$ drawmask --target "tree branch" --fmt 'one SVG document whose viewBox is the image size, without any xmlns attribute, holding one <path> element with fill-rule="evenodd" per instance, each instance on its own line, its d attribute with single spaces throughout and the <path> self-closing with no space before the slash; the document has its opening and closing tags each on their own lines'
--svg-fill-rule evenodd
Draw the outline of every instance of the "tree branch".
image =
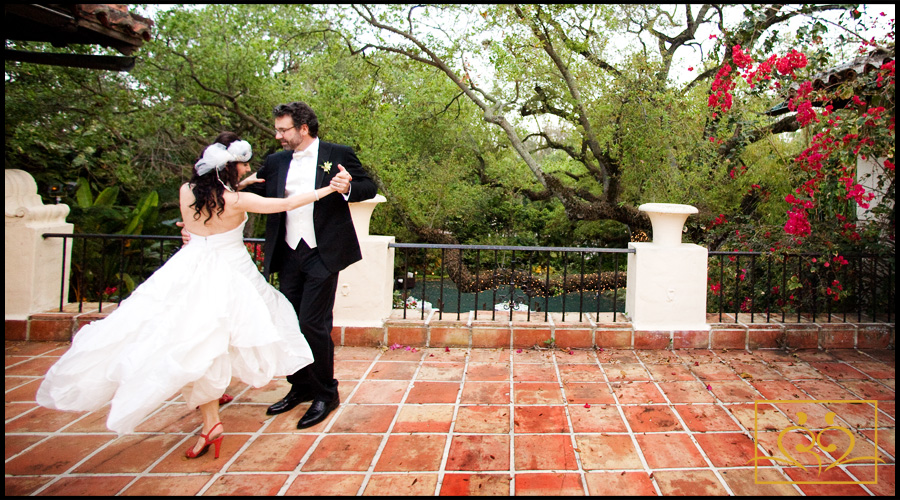
<svg viewBox="0 0 900 500">
<path fill-rule="evenodd" d="M 603 187 L 603 197 L 608 200 L 616 200 L 618 195 L 618 189 L 613 177 L 616 172 L 615 166 L 606 163 L 587 113 L 579 88 L 569 70 L 556 51 L 542 26 L 541 11 L 541 5 L 537 5 L 537 13 L 530 23 L 531 32 L 541 41 L 542 48 L 549 56 L 561 74 L 578 111 L 576 116 L 579 124 L 584 128 L 584 136 L 587 140 L 590 149 L 598 163 L 599 168 L 588 162 L 583 163 Z M 527 18 L 517 4 L 514 8 L 519 17 Z"/>
<path fill-rule="evenodd" d="M 541 168 L 528 153 L 525 147 L 514 128 L 500 112 L 504 104 L 494 98 L 493 104 L 488 104 L 479 97 L 476 92 L 488 97 L 487 93 L 465 84 L 459 76 L 436 54 L 423 43 L 409 33 L 402 31 L 380 22 L 367 6 L 362 7 L 367 13 L 362 12 L 358 6 L 351 6 L 364 21 L 377 28 L 396 34 L 412 43 L 428 56 L 429 60 L 417 56 L 411 53 L 390 47 L 376 47 L 382 50 L 398 53 L 438 68 L 452 80 L 467 96 L 474 103 L 481 108 L 484 114 L 483 118 L 490 123 L 500 126 L 506 134 L 514 148 L 541 184 L 545 184 L 544 173 Z"/>
<path fill-rule="evenodd" d="M 719 156 L 725 158 L 732 157 L 738 152 L 748 145 L 763 139 L 770 135 L 797 131 L 802 127 L 794 114 L 783 118 L 776 122 L 766 126 L 758 128 L 742 136 L 740 128 L 736 129 L 735 134 L 716 149 Z"/>
<path fill-rule="evenodd" d="M 572 41 L 566 32 L 562 28 L 558 21 L 552 18 L 547 21 L 554 29 L 563 42 L 566 47 L 581 55 L 590 63 L 599 68 L 610 72 L 617 76 L 621 76 L 621 72 L 616 68 L 604 60 L 599 59 L 595 53 L 586 48 L 578 48 L 578 44 Z"/>
<path fill-rule="evenodd" d="M 233 108 L 220 103 L 208 101 L 202 101 L 194 99 L 184 101 L 184 105 L 197 105 L 213 107 L 233 113 L 265 133 L 274 137 L 273 129 L 267 124 L 260 121 L 251 115 L 244 112 L 235 104 Z"/>
</svg>

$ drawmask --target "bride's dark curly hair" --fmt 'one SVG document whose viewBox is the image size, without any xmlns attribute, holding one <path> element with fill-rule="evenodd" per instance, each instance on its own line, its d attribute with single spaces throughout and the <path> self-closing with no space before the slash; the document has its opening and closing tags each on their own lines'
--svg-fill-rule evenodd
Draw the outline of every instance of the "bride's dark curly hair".
<svg viewBox="0 0 900 500">
<path fill-rule="evenodd" d="M 224 187 L 220 180 L 235 190 L 239 180 L 239 176 L 237 168 L 237 162 L 228 162 L 224 168 L 218 172 L 218 179 L 215 171 L 210 171 L 203 175 L 197 175 L 197 170 L 194 168 L 192 177 L 189 182 L 196 201 L 189 206 L 195 208 L 194 220 L 198 220 L 203 212 L 209 214 L 204 223 L 210 220 L 214 211 L 219 216 L 224 212 Z M 241 139 L 236 133 L 226 131 L 218 135 L 213 143 L 221 143 L 227 148 L 231 143 Z"/>
</svg>

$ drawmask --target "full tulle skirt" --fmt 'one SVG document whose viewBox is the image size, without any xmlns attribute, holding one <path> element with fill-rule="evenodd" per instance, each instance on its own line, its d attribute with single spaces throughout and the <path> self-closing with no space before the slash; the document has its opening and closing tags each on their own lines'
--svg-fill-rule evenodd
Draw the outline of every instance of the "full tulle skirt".
<svg viewBox="0 0 900 500">
<path fill-rule="evenodd" d="M 84 326 L 75 336 L 71 347 L 48 372 L 37 393 L 37 403 L 47 408 L 75 411 L 94 411 L 111 402 L 107 427 L 119 433 L 131 433 L 143 419 L 181 390 L 189 408 L 220 398 L 233 377 L 255 387 L 261 387 L 276 377 L 292 374 L 313 361 L 312 353 L 299 328 L 296 313 L 285 296 L 268 284 L 253 263 L 242 240 L 242 225 L 231 231 L 207 237 L 192 235 L 190 242 L 182 248 L 104 319 Z"/>
</svg>

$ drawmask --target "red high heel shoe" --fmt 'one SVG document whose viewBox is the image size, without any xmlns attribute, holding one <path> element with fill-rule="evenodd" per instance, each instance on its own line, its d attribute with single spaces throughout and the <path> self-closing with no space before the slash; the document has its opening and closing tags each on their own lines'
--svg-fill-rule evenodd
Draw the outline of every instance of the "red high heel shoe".
<svg viewBox="0 0 900 500">
<path fill-rule="evenodd" d="M 195 453 L 193 452 L 195 445 L 187 449 L 185 453 L 186 457 L 191 459 L 200 457 L 206 453 L 211 445 L 215 444 L 215 458 L 219 458 L 221 444 L 224 436 L 224 432 L 214 439 L 210 441 L 209 437 L 214 429 L 223 424 L 219 422 L 206 434 L 200 434 L 200 436 L 204 438 L 204 446 L 199 452 Z"/>
</svg>

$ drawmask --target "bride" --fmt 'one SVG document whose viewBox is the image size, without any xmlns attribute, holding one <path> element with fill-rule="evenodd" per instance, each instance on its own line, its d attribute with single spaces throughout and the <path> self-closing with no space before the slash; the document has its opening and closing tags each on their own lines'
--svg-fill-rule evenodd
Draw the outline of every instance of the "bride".
<svg viewBox="0 0 900 500">
<path fill-rule="evenodd" d="M 37 403 L 47 408 L 71 411 L 94 411 L 111 401 L 107 427 L 121 434 L 133 432 L 137 424 L 180 390 L 189 408 L 200 407 L 203 423 L 199 440 L 184 453 L 190 459 L 204 454 L 214 444 L 217 459 L 225 431 L 218 413 L 219 400 L 233 377 L 259 388 L 276 377 L 292 374 L 313 361 L 311 351 L 299 328 L 296 313 L 286 298 L 262 278 L 243 243 L 243 228 L 249 212 L 269 214 L 289 210 L 311 203 L 335 191 L 329 186 L 285 198 L 266 198 L 237 190 L 251 183 L 262 182 L 252 175 L 239 182 L 250 170 L 248 162 L 252 155 L 250 144 L 231 132 L 224 132 L 206 149 L 195 167 L 192 179 L 180 188 L 180 209 L 189 241 L 103 320 L 86 325 L 75 336 L 69 350 L 50 368 L 37 393 Z"/>
</svg>

